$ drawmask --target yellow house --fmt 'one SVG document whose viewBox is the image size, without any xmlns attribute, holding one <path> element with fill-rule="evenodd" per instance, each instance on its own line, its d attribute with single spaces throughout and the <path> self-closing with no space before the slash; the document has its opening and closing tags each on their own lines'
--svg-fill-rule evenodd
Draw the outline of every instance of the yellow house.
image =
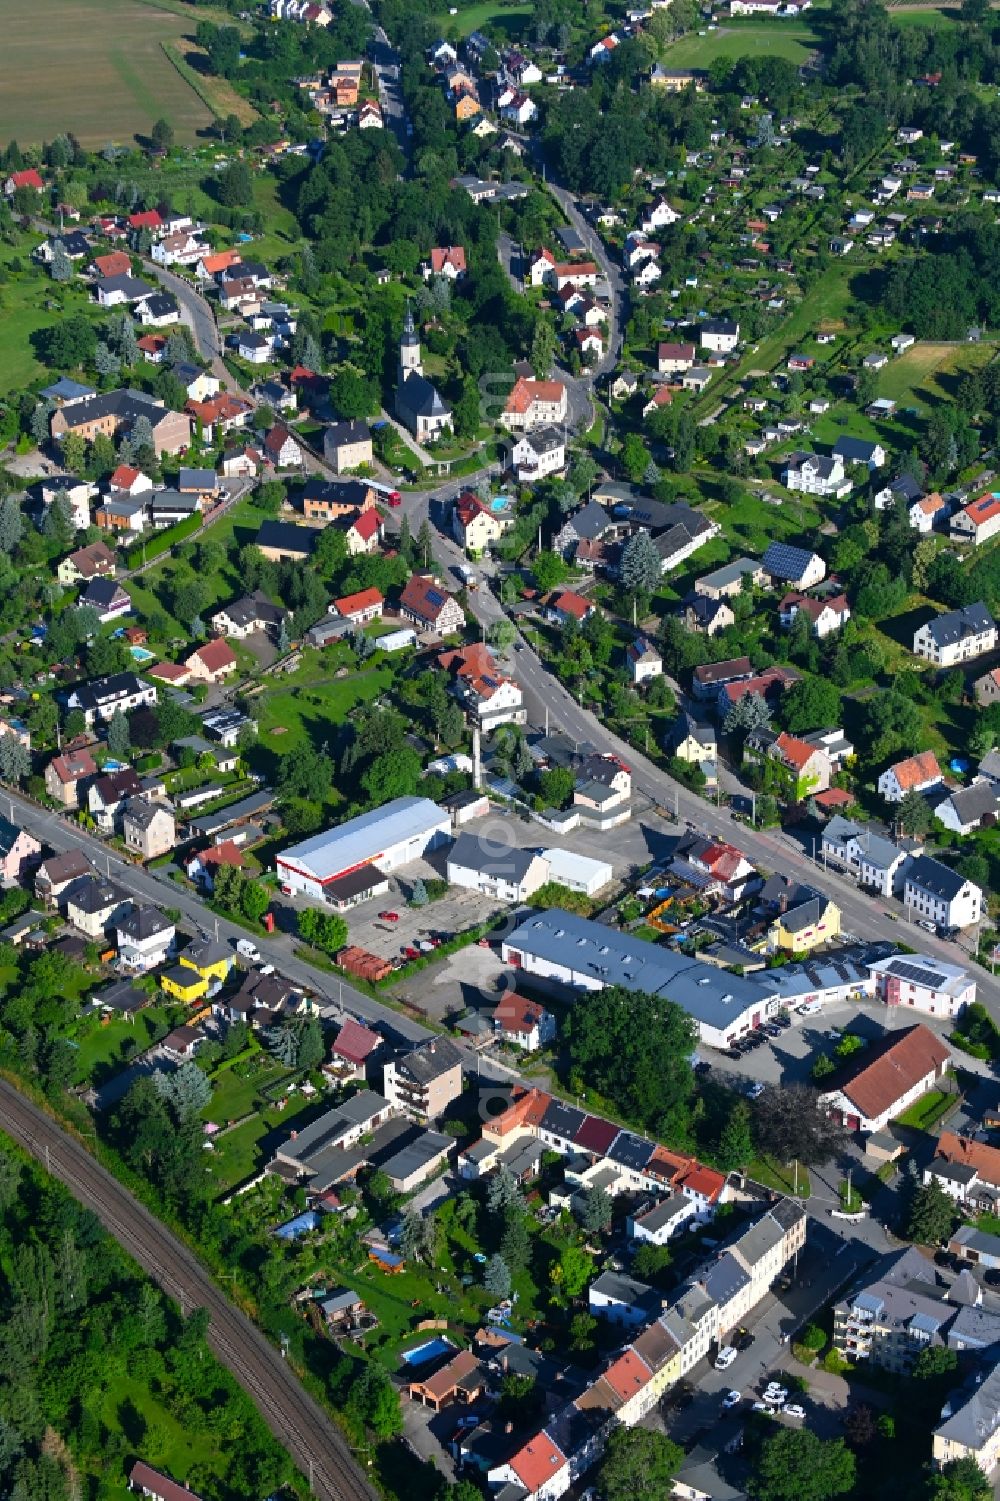
<svg viewBox="0 0 1000 1501">
<path fill-rule="evenodd" d="M 168 995 L 184 1004 L 192 1004 L 207 994 L 208 983 L 196 969 L 178 964 L 163 972 L 160 976 L 161 987 Z"/>
<path fill-rule="evenodd" d="M 841 912 L 835 904 L 823 895 L 816 893 L 803 902 L 798 903 L 777 918 L 768 930 L 766 944 L 768 952 L 807 953 L 839 936 L 841 931 Z"/>
<path fill-rule="evenodd" d="M 481 107 L 479 102 L 472 94 L 464 94 L 455 102 L 455 117 L 457 121 L 466 121 L 481 113 Z"/>
<path fill-rule="evenodd" d="M 651 1372 L 651 1376 L 642 1393 L 641 1408 L 644 1414 L 654 1408 L 662 1397 L 681 1377 L 681 1349 L 673 1335 L 661 1322 L 655 1322 L 648 1326 L 632 1344 L 632 1348 L 643 1360 Z"/>
<path fill-rule="evenodd" d="M 505 527 L 495 512 L 473 492 L 465 491 L 455 501 L 453 513 L 453 533 L 457 542 L 469 552 L 480 553 L 503 535 Z"/>
<path fill-rule="evenodd" d="M 209 985 L 226 980 L 232 966 L 232 954 L 227 945 L 214 939 L 204 939 L 190 944 L 179 957 L 179 965 L 187 967 L 194 971 Z"/>
</svg>

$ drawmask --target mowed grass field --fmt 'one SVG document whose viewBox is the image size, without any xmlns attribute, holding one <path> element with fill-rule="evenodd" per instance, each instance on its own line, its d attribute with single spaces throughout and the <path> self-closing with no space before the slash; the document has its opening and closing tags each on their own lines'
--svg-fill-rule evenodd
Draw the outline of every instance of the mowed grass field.
<svg viewBox="0 0 1000 1501">
<path fill-rule="evenodd" d="M 783 58 L 799 65 L 815 50 L 817 39 L 815 33 L 807 26 L 775 22 L 764 26 L 721 26 L 715 31 L 701 35 L 694 31 L 682 37 L 666 50 L 663 61 L 667 68 L 706 69 L 719 58 L 734 60 L 741 57 L 767 54 Z"/>
<path fill-rule="evenodd" d="M 889 365 L 878 374 L 878 395 L 897 401 L 900 406 L 922 407 L 952 398 L 956 381 L 964 374 L 983 368 L 997 353 L 997 345 L 988 342 L 962 344 L 919 341 L 901 356 L 891 359 Z"/>
<path fill-rule="evenodd" d="M 136 134 L 147 134 L 158 117 L 169 120 L 180 142 L 192 142 L 211 124 L 211 112 L 168 59 L 161 43 L 174 44 L 186 53 L 196 18 L 193 12 L 190 20 L 138 0 L 46 0 L 42 7 L 33 0 L 5 0 L 3 7 L 3 42 L 0 48 L 0 140 L 17 139 L 22 146 L 50 140 L 61 131 L 72 131 L 85 147 L 98 148 L 110 141 L 129 145 Z"/>
</svg>

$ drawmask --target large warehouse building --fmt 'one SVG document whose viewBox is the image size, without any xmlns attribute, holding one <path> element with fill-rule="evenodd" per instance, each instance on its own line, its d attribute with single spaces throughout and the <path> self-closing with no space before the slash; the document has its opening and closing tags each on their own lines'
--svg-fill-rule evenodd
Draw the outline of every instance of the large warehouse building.
<svg viewBox="0 0 1000 1501">
<path fill-rule="evenodd" d="M 429 799 L 410 795 L 396 799 L 381 807 L 287 849 L 277 857 L 276 867 L 283 891 L 325 901 L 337 896 L 337 883 L 367 867 L 373 867 L 373 883 L 381 873 L 396 869 L 451 841 L 450 816 Z"/>
</svg>

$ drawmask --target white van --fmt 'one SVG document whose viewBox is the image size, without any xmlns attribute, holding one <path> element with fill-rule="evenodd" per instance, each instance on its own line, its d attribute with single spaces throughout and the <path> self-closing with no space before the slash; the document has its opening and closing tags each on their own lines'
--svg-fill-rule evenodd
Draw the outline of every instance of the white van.
<svg viewBox="0 0 1000 1501">
<path fill-rule="evenodd" d="M 256 945 L 252 940 L 245 938 L 241 938 L 236 943 L 236 952 L 242 957 L 255 964 L 260 963 L 261 959 L 260 953 Z"/>
</svg>

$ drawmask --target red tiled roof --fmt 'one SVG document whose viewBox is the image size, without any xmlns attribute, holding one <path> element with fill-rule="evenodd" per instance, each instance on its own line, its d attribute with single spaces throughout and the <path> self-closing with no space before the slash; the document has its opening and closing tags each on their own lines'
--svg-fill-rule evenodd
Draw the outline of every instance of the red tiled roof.
<svg viewBox="0 0 1000 1501">
<path fill-rule="evenodd" d="M 125 251 L 114 251 L 94 257 L 93 264 L 103 278 L 131 273 L 131 258 Z"/>
<path fill-rule="evenodd" d="M 620 1127 L 599 1117 L 588 1115 L 584 1120 L 573 1139 L 573 1145 L 602 1156 L 606 1154 L 611 1145 L 620 1132 Z"/>
<path fill-rule="evenodd" d="M 513 1456 L 509 1463 L 529 1494 L 534 1494 L 566 1463 L 565 1456 L 544 1431 L 538 1433 Z"/>
<path fill-rule="evenodd" d="M 816 748 L 804 741 L 783 731 L 778 736 L 775 744 L 781 752 L 782 759 L 789 765 L 799 771 L 803 770 L 814 753 Z"/>
<path fill-rule="evenodd" d="M 230 839 L 209 847 L 198 855 L 201 865 L 208 868 L 225 866 L 240 867 L 245 863 L 243 853 L 234 841 Z"/>
<path fill-rule="evenodd" d="M 861 1115 L 873 1120 L 886 1113 L 911 1089 L 924 1078 L 948 1062 L 951 1056 L 949 1049 L 923 1024 L 919 1023 L 902 1031 L 890 1034 L 864 1051 L 843 1077 L 837 1088 Z"/>
<path fill-rule="evenodd" d="M 724 1189 L 726 1180 L 723 1174 L 701 1163 L 696 1163 L 681 1179 L 680 1187 L 703 1196 L 711 1202 L 715 1202 Z"/>
<path fill-rule="evenodd" d="M 450 266 L 459 272 L 466 272 L 466 257 L 464 247 L 460 246 L 450 246 L 441 248 L 433 248 L 430 253 L 430 262 L 432 271 L 436 274 L 443 272 L 446 266 Z"/>
<path fill-rule="evenodd" d="M 202 257 L 200 263 L 208 275 L 214 275 L 219 272 L 227 269 L 241 261 L 240 253 L 235 248 Z"/>
<path fill-rule="evenodd" d="M 36 169 L 32 168 L 13 172 L 10 179 L 15 190 L 26 187 L 41 190 L 45 187 L 43 181 Z"/>
<path fill-rule="evenodd" d="M 55 757 L 49 763 L 61 783 L 67 784 L 88 776 L 96 775 L 98 769 L 90 752 L 86 748 Z"/>
<path fill-rule="evenodd" d="M 141 471 L 133 467 L 121 463 L 110 477 L 111 488 L 126 490 L 139 478 Z"/>
<path fill-rule="evenodd" d="M 382 1040 L 378 1033 L 349 1018 L 343 1025 L 333 1045 L 332 1052 L 352 1063 L 362 1064 L 367 1058 L 380 1044 Z"/>
<path fill-rule="evenodd" d="M 688 343 L 662 342 L 658 344 L 658 360 L 695 360 L 695 345 Z"/>
<path fill-rule="evenodd" d="M 836 808 L 850 806 L 854 800 L 851 794 L 839 788 L 831 788 L 815 794 L 814 799 L 821 808 Z"/>
<path fill-rule="evenodd" d="M 938 1139 L 935 1156 L 946 1162 L 972 1167 L 980 1179 L 996 1187 L 1000 1187 L 1000 1149 L 949 1131 L 943 1131 Z"/>
<path fill-rule="evenodd" d="M 894 773 L 900 789 L 904 792 L 914 789 L 928 782 L 941 778 L 942 774 L 935 754 L 929 750 L 907 758 L 890 768 Z"/>
<path fill-rule="evenodd" d="M 164 1501 L 200 1501 L 194 1492 L 142 1461 L 136 1461 L 129 1474 L 129 1484 L 134 1489 L 143 1489 L 153 1496 L 160 1497 Z M 170 1036 L 186 1042 L 187 1038 L 179 1039 L 179 1033 L 190 1032 L 191 1028 L 179 1028 Z"/>
<path fill-rule="evenodd" d="M 207 642 L 192 652 L 187 660 L 197 657 L 205 668 L 213 674 L 235 666 L 237 662 L 236 654 L 225 639 L 220 637 Z"/>
<path fill-rule="evenodd" d="M 341 616 L 349 616 L 384 604 L 384 598 L 377 588 L 372 587 L 340 598 L 334 601 L 334 607 Z"/>
<path fill-rule="evenodd" d="M 421 619 L 436 622 L 447 603 L 454 597 L 430 576 L 416 574 L 411 576 L 401 594 L 400 602 L 402 607 L 411 611 Z"/>
<path fill-rule="evenodd" d="M 987 493 L 972 502 L 964 508 L 964 512 L 975 525 L 981 525 L 1000 514 L 1000 497 L 991 493 Z"/>
<path fill-rule="evenodd" d="M 570 614 L 582 622 L 591 608 L 591 604 L 585 597 L 571 590 L 562 591 L 549 601 L 550 607 L 555 609 L 564 614 Z"/>
<path fill-rule="evenodd" d="M 350 529 L 356 532 L 362 540 L 369 541 L 378 534 L 381 526 L 381 519 L 377 510 L 373 507 L 357 515 L 352 522 Z"/>
<path fill-rule="evenodd" d="M 167 662 L 162 662 L 154 665 L 147 670 L 147 675 L 164 682 L 182 683 L 190 678 L 190 670 L 178 664 Z"/>
<path fill-rule="evenodd" d="M 604 1377 L 614 1392 L 626 1402 L 646 1386 L 651 1379 L 652 1373 L 644 1360 L 631 1349 L 627 1349 L 604 1373 Z"/>
<path fill-rule="evenodd" d="M 512 388 L 505 407 L 505 412 L 522 414 L 526 413 L 535 402 L 557 403 L 561 401 L 565 389 L 560 381 L 547 381 L 531 380 L 521 376 Z"/>
<path fill-rule="evenodd" d="M 148 228 L 152 230 L 161 227 L 163 223 L 161 216 L 157 210 L 149 210 L 133 213 L 128 216 L 128 223 L 131 228 L 136 229 Z"/>
</svg>

